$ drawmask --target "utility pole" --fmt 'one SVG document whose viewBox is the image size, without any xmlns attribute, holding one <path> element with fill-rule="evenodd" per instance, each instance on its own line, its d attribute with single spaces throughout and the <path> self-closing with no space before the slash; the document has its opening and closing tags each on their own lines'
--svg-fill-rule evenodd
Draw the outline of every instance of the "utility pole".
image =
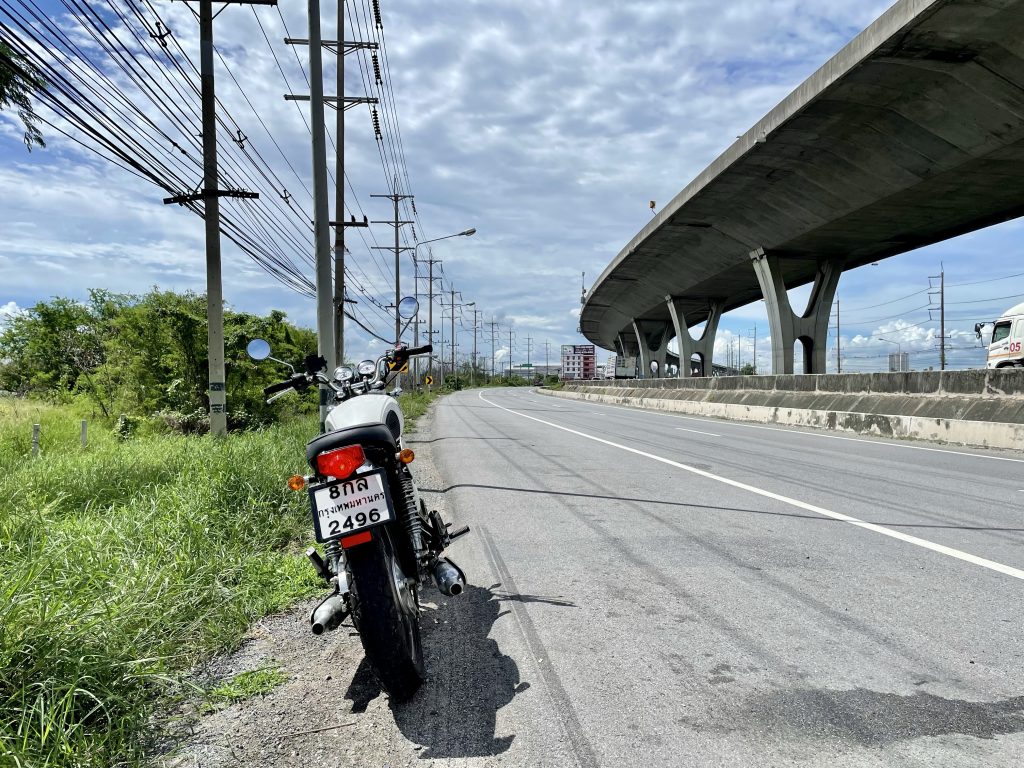
<svg viewBox="0 0 1024 768">
<path fill-rule="evenodd" d="M 544 375 L 546 378 L 549 374 L 549 356 L 550 340 L 545 340 L 544 344 L 545 350 L 545 371 Z"/>
<path fill-rule="evenodd" d="M 473 310 L 473 362 L 471 368 L 471 386 L 475 386 L 475 371 L 477 363 L 477 345 L 478 315 L 482 315 L 483 312 L 474 308 Z"/>
<path fill-rule="evenodd" d="M 753 351 L 753 361 L 754 375 L 757 375 L 758 368 L 757 359 L 757 327 L 755 323 L 755 327 L 749 331 L 751 335 Z"/>
<path fill-rule="evenodd" d="M 433 274 L 433 264 L 442 261 L 439 259 L 434 259 L 431 254 L 427 261 L 428 267 L 428 332 L 431 344 L 433 341 L 433 335 L 434 331 L 433 324 L 434 279 Z M 428 358 L 428 374 L 433 380 L 433 375 L 434 369 L 433 365 L 434 359 L 434 355 L 432 351 Z M 432 388 L 432 384 L 428 386 L 428 390 Z"/>
<path fill-rule="evenodd" d="M 946 360 L 945 308 L 944 293 L 944 266 L 940 261 L 940 275 L 936 276 L 929 276 L 929 305 L 931 302 L 931 297 L 937 294 L 939 298 L 940 326 L 940 343 L 939 348 L 940 356 L 940 370 L 945 370 Z M 933 290 L 931 280 L 939 280 L 939 285 L 938 290 Z M 929 320 L 933 319 L 932 314 L 933 308 L 929 307 Z"/>
<path fill-rule="evenodd" d="M 452 372 L 455 379 L 455 386 L 458 390 L 458 376 L 456 366 L 455 351 L 456 347 L 455 340 L 455 292 L 452 286 L 451 293 L 451 304 L 450 308 L 451 314 L 451 348 L 452 352 L 451 356 L 452 364 Z"/>
<path fill-rule="evenodd" d="M 220 190 L 218 186 L 216 127 L 216 104 L 213 36 L 213 0 L 199 0 L 201 101 L 203 160 L 203 184 L 201 193 L 180 194 L 164 199 L 164 204 L 180 204 L 202 200 L 205 226 L 207 287 L 208 363 L 208 393 L 211 436 L 223 436 L 227 434 L 226 379 L 224 358 L 223 295 L 221 259 L 219 197 L 257 199 L 259 194 L 240 190 Z M 276 5 L 276 0 L 224 0 L 225 4 Z"/>
<path fill-rule="evenodd" d="M 495 379 L 495 367 L 496 359 L 495 355 L 496 345 L 496 330 L 498 325 L 495 321 L 494 315 L 492 315 L 492 321 L 488 324 L 491 329 L 491 348 L 492 352 L 491 359 L 491 379 Z"/>
<path fill-rule="evenodd" d="M 511 381 L 512 373 L 512 356 L 513 334 L 513 329 L 510 325 L 509 334 L 509 381 Z"/>
<path fill-rule="evenodd" d="M 335 256 L 333 274 L 329 231 L 332 224 L 343 230 L 343 197 L 336 192 L 337 221 L 332 222 L 329 215 L 324 106 L 330 102 L 341 112 L 350 106 L 362 103 L 377 103 L 376 99 L 364 97 L 345 97 L 342 91 L 334 97 L 324 96 L 323 88 L 322 48 L 335 46 L 341 54 L 339 69 L 344 70 L 343 55 L 349 50 L 343 40 L 323 41 L 321 33 L 319 0 L 308 0 L 307 10 L 309 35 L 307 39 L 285 38 L 285 44 L 309 46 L 310 92 L 309 96 L 286 94 L 285 100 L 310 101 L 310 119 L 312 135 L 312 148 L 317 314 L 318 353 L 326 360 L 328 372 L 342 359 L 336 356 L 343 352 L 343 339 L 335 339 L 335 332 L 343 334 L 343 322 L 338 319 L 344 312 L 344 236 L 335 235 Z M 320 412 L 321 432 L 325 429 L 329 388 L 322 385 L 320 389 Z M 339 144 L 343 143 L 344 118 L 339 115 Z M 341 158 L 336 183 L 343 184 L 344 170 Z M 351 226 L 364 226 L 368 224 L 365 220 L 361 225 L 352 222 Z M 339 84 L 343 84 L 343 70 L 339 76 Z M 340 36 L 344 25 L 339 25 Z"/>
<path fill-rule="evenodd" d="M 837 373 L 842 373 L 841 362 L 841 335 L 840 312 L 840 303 L 838 299 L 836 301 L 836 319 L 837 323 L 836 330 L 836 343 L 837 365 Z"/>
<path fill-rule="evenodd" d="M 394 250 L 395 280 L 395 342 L 399 343 L 401 332 L 401 320 L 398 308 L 401 299 L 400 276 L 400 254 L 404 251 L 414 249 L 409 247 L 402 247 L 400 241 L 400 227 L 414 222 L 401 220 L 399 207 L 402 200 L 411 199 L 413 195 L 404 195 L 396 193 L 388 195 L 370 195 L 371 198 L 386 198 L 393 201 L 394 209 L 394 221 L 388 220 L 374 221 L 370 223 L 391 224 L 394 228 L 394 247 L 375 246 L 374 249 L 389 250 Z M 396 177 L 394 187 L 398 189 L 398 181 Z"/>
<path fill-rule="evenodd" d="M 532 344 L 533 338 L 528 336 L 526 337 L 527 353 L 527 367 L 531 367 L 531 360 Z"/>
</svg>

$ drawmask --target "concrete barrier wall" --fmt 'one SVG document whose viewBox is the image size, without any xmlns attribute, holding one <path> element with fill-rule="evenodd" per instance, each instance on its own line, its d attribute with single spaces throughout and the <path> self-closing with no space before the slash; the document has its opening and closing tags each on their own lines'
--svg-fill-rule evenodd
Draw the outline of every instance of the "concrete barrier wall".
<svg viewBox="0 0 1024 768">
<path fill-rule="evenodd" d="M 724 377 L 716 379 L 657 379 L 591 382 L 568 385 L 552 395 L 705 416 L 967 445 L 1024 450 L 1024 370 L 992 370 L 875 374 L 847 374 Z"/>
</svg>

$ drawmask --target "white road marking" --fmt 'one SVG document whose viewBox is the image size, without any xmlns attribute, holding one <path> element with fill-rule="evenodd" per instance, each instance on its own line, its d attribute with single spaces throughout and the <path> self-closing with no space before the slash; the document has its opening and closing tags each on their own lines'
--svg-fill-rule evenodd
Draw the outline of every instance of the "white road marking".
<svg viewBox="0 0 1024 768">
<path fill-rule="evenodd" d="M 725 419 L 712 419 L 695 417 L 631 407 L 626 407 L 591 401 L 583 401 L 602 407 L 659 417 L 663 416 L 706 423 L 781 432 L 836 440 L 868 443 L 879 446 L 934 452 L 992 460 L 1024 463 L 1024 459 L 989 455 L 914 445 L 878 440 L 873 440 L 814 432 L 791 428 L 772 427 Z"/>
<path fill-rule="evenodd" d="M 713 433 L 697 430 L 678 427 L 677 426 L 676 430 L 690 432 L 705 435 L 716 437 L 721 437 L 721 435 Z"/>
<path fill-rule="evenodd" d="M 691 473 L 745 491 L 871 531 L 1019 579 L 1024 580 L 1024 570 L 1019 569 L 924 539 L 840 513 L 702 470 L 670 459 L 623 445 L 573 429 L 509 409 L 485 398 L 481 391 L 479 398 L 494 407 L 521 417 L 603 444 L 626 451 Z"/>
</svg>

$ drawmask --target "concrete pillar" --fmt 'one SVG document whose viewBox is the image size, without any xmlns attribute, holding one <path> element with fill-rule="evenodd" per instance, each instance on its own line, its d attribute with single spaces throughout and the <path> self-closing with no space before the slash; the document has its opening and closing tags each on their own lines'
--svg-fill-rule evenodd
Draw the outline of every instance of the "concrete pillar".
<svg viewBox="0 0 1024 768">
<path fill-rule="evenodd" d="M 749 254 L 765 299 L 772 342 L 772 372 L 777 375 L 794 373 L 794 345 L 799 339 L 803 348 L 803 373 L 825 373 L 827 337 L 832 304 L 843 267 L 843 259 L 820 260 L 806 310 L 799 317 L 792 310 L 784 282 L 778 256 L 766 253 L 761 247 Z"/>
<path fill-rule="evenodd" d="M 658 370 L 657 377 L 665 377 L 667 346 L 669 336 L 667 323 L 655 321 L 642 321 L 633 319 L 632 324 L 638 347 L 638 358 L 639 378 L 647 378 L 652 376 L 650 365 L 652 360 L 658 363 Z"/>
<path fill-rule="evenodd" d="M 690 334 L 679 299 L 675 299 L 671 296 L 666 296 L 666 300 L 671 317 L 679 347 L 679 378 L 691 378 L 691 359 L 695 353 L 700 359 L 703 376 L 712 376 L 713 355 L 715 339 L 724 304 L 720 301 L 710 301 L 707 320 L 701 338 L 695 340 Z"/>
</svg>

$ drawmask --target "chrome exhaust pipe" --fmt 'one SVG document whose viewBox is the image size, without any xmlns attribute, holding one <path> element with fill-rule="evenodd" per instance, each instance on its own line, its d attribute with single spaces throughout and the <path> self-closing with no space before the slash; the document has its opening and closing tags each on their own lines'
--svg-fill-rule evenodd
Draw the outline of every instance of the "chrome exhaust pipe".
<svg viewBox="0 0 1024 768">
<path fill-rule="evenodd" d="M 448 560 L 444 558 L 438 558 L 433 567 L 433 575 L 436 583 L 440 591 L 444 594 L 450 596 L 458 596 L 463 592 L 465 585 L 465 579 L 464 575 L 458 567 Z"/>
<path fill-rule="evenodd" d="M 310 617 L 311 629 L 314 635 L 320 635 L 327 631 L 336 629 L 348 614 L 345 601 L 342 595 L 335 593 L 327 598 L 314 609 Z"/>
</svg>

